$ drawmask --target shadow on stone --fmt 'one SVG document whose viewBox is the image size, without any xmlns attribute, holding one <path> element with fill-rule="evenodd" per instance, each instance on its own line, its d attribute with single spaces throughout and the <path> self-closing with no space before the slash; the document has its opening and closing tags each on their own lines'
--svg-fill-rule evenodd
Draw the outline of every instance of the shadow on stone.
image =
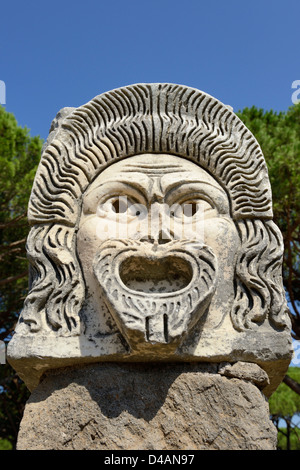
<svg viewBox="0 0 300 470">
<path fill-rule="evenodd" d="M 67 395 L 69 390 L 76 394 L 89 394 L 90 398 L 100 409 L 102 414 L 109 418 L 116 418 L 125 411 L 136 418 L 144 420 L 148 422 L 155 417 L 159 409 L 163 406 L 171 386 L 182 373 L 217 373 L 217 364 L 185 363 L 166 364 L 162 363 L 150 363 L 146 364 L 138 363 L 99 363 L 90 365 L 53 370 L 46 374 L 41 384 L 32 394 L 28 403 L 36 403 L 45 401 L 54 393 L 58 395 L 65 390 Z M 78 407 L 83 406 L 82 397 L 78 402 Z"/>
<path fill-rule="evenodd" d="M 222 376 L 217 372 L 218 364 L 182 363 L 138 364 L 99 363 L 89 366 L 52 371 L 33 392 L 26 406 L 18 437 L 18 450 L 190 450 L 229 450 L 252 450 L 275 449 L 277 437 L 276 429 L 270 420 L 267 400 L 261 392 L 254 384 L 244 380 Z"/>
</svg>

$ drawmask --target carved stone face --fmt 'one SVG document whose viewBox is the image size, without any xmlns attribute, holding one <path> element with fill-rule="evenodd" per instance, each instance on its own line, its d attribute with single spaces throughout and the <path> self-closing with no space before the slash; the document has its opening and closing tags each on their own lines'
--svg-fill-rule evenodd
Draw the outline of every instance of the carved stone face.
<svg viewBox="0 0 300 470">
<path fill-rule="evenodd" d="M 272 195 L 266 162 L 256 139 L 230 108 L 201 90 L 169 83 L 142 83 L 119 88 L 99 95 L 80 107 L 62 109 L 53 121 L 34 181 L 28 208 L 28 220 L 31 226 L 26 245 L 30 268 L 30 289 L 8 350 L 9 362 L 34 385 L 48 368 L 99 361 L 153 361 L 164 360 L 213 362 L 256 361 L 270 372 L 270 388 L 275 389 L 285 375 L 292 353 L 290 321 L 282 278 L 283 241 L 281 233 L 273 220 Z"/>
<path fill-rule="evenodd" d="M 229 201 L 225 192 L 212 176 L 195 164 L 177 156 L 150 154 L 131 157 L 111 165 L 98 176 L 84 195 L 82 213 L 77 240 L 77 250 L 84 274 L 86 285 L 95 306 L 103 298 L 113 318 L 134 352 L 163 345 L 166 351 L 172 351 L 191 329 L 211 310 L 210 320 L 212 327 L 221 322 L 233 299 L 233 284 L 235 257 L 239 244 L 239 238 L 234 224 L 231 219 Z"/>
</svg>

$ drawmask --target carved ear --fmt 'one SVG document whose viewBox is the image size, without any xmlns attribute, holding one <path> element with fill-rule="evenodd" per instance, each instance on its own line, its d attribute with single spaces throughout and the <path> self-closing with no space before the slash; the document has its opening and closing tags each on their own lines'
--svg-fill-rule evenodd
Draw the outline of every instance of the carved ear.
<svg viewBox="0 0 300 470">
<path fill-rule="evenodd" d="M 30 264 L 30 291 L 27 297 L 20 317 L 19 324 L 28 324 L 30 332 L 36 332 L 44 328 L 66 335 L 79 335 L 81 327 L 79 313 L 84 297 L 84 283 L 80 267 L 75 252 L 74 229 L 57 224 L 53 225 L 36 226 L 31 229 L 27 242 L 27 254 Z"/>
<path fill-rule="evenodd" d="M 231 314 L 232 321 L 235 328 L 239 331 L 254 327 L 264 322 L 268 316 L 271 324 L 278 328 L 283 328 L 290 325 L 286 298 L 282 280 L 282 267 L 283 245 L 281 233 L 273 221 L 249 220 L 240 220 L 237 224 L 242 243 L 240 250 L 237 256 L 236 269 L 236 287 L 235 298 Z"/>
</svg>

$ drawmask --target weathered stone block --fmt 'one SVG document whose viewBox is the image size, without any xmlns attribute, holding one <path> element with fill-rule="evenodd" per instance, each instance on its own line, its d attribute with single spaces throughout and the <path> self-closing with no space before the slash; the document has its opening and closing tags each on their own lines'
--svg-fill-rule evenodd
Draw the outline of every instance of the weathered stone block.
<svg viewBox="0 0 300 470">
<path fill-rule="evenodd" d="M 269 419 L 268 402 L 256 386 L 246 380 L 225 377 L 219 374 L 217 365 L 199 364 L 98 364 L 72 370 L 67 369 L 49 374 L 32 394 L 26 407 L 18 438 L 18 450 L 27 450 L 200 450 L 272 450 L 276 448 L 277 438 L 276 428 Z"/>
</svg>

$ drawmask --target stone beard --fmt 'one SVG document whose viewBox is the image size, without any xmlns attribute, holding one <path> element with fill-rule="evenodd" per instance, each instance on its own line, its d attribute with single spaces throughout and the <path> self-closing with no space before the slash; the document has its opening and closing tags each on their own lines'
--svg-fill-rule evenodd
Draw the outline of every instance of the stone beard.
<svg viewBox="0 0 300 470">
<path fill-rule="evenodd" d="M 233 273 L 232 269 L 240 243 L 236 228 L 230 216 L 228 197 L 219 184 L 204 170 L 195 164 L 177 156 L 148 154 L 135 156 L 112 165 L 101 173 L 90 186 L 83 199 L 83 209 L 77 239 L 77 250 L 87 286 L 91 287 L 94 304 L 99 304 L 99 296 L 103 296 L 113 318 L 134 351 L 150 348 L 145 343 L 170 345 L 169 352 L 178 346 L 179 342 L 204 314 L 214 295 L 221 297 L 221 292 L 226 291 L 227 297 L 233 299 Z M 227 245 L 222 247 L 220 242 L 226 236 Z M 121 234 L 123 238 L 117 239 L 116 234 Z"/>
</svg>

